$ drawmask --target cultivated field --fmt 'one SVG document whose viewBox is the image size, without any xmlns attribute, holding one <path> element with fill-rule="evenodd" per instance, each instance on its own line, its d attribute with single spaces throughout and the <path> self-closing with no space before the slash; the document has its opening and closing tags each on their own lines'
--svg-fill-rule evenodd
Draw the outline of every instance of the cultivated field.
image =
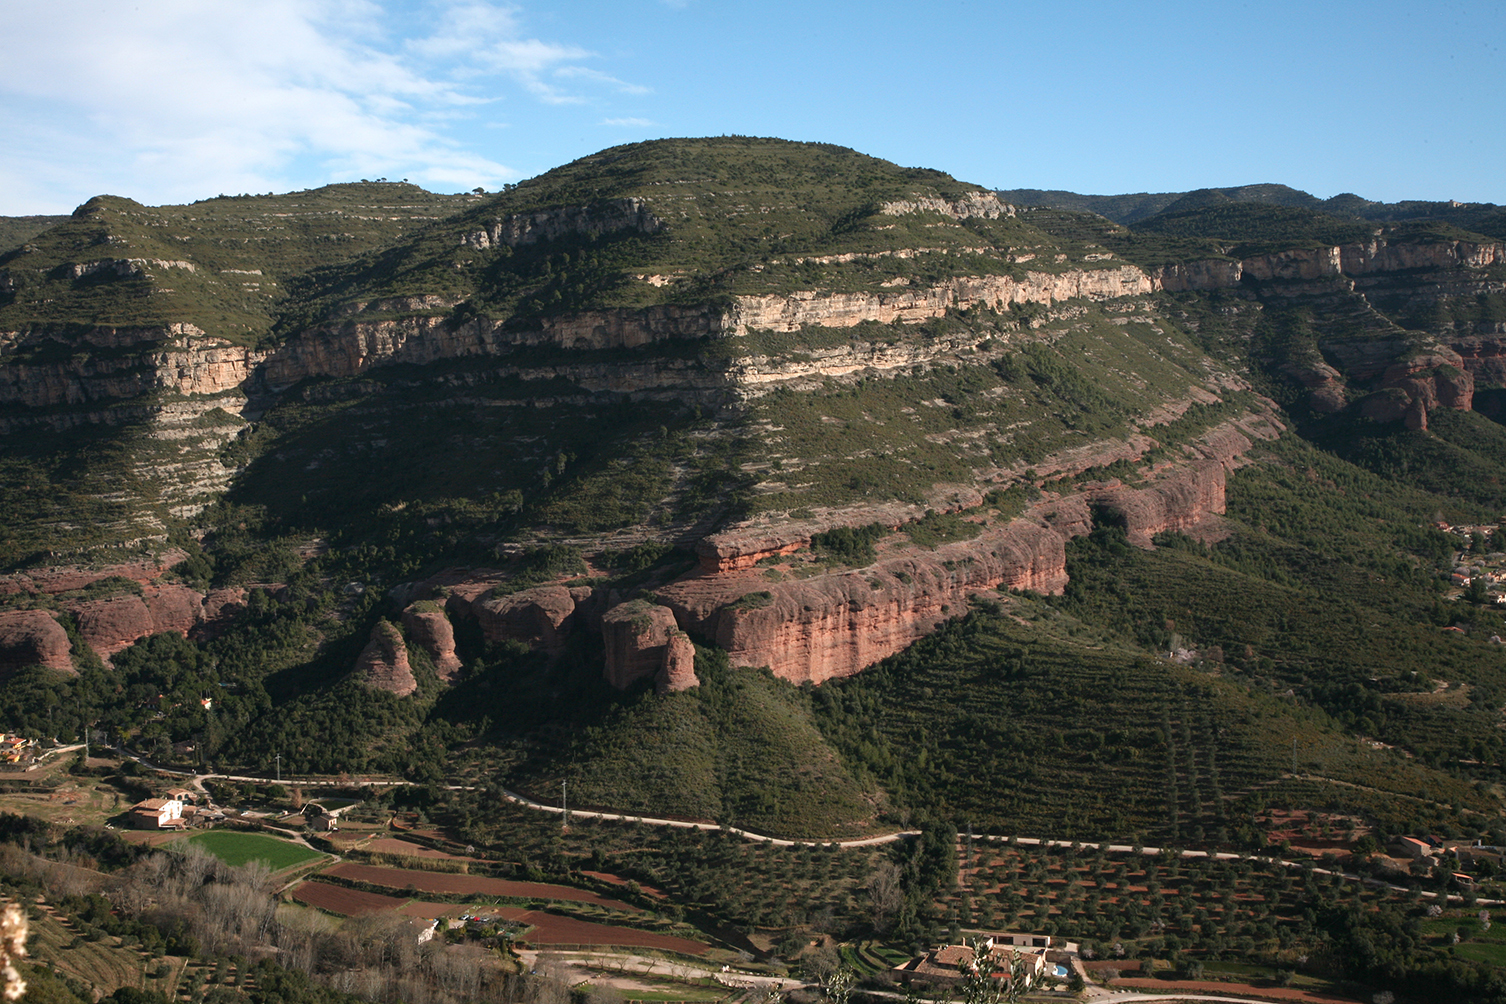
<svg viewBox="0 0 1506 1004">
<path fill-rule="evenodd" d="M 240 866 L 252 860 L 263 860 L 274 873 L 322 856 L 320 852 L 304 846 L 261 834 L 222 830 L 216 830 L 197 834 L 189 839 L 231 866 Z"/>
<path fill-rule="evenodd" d="M 398 838 L 388 837 L 377 837 L 361 845 L 361 849 L 372 853 L 440 860 L 473 860 L 464 856 L 452 854 Z"/>
<path fill-rule="evenodd" d="M 320 882 L 304 882 L 291 893 L 294 899 L 306 905 L 332 913 L 348 916 L 386 911 L 403 907 L 406 901 L 402 899 L 343 887 Z"/>
<path fill-rule="evenodd" d="M 487 913 L 494 914 L 512 922 L 532 926 L 525 939 L 532 945 L 616 945 L 665 950 L 688 954 L 703 954 L 710 946 L 692 940 L 657 934 L 640 930 L 594 923 L 537 911 L 518 908 L 501 907 L 487 909 Z"/>
<path fill-rule="evenodd" d="M 411 888 L 423 892 L 451 895 L 483 895 L 499 897 L 583 902 L 623 911 L 638 912 L 636 907 L 589 891 L 567 886 L 496 879 L 489 877 L 382 867 L 345 862 L 327 870 L 326 874 L 396 890 Z"/>
</svg>

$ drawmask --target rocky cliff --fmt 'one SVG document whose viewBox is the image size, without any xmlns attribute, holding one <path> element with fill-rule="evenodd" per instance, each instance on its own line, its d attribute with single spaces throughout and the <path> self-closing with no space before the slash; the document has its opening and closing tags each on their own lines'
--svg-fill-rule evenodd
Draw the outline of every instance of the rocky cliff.
<svg viewBox="0 0 1506 1004">
<path fill-rule="evenodd" d="M 66 631 L 48 611 L 39 610 L 0 611 L 0 678 L 6 677 L 18 669 L 34 666 L 40 666 L 63 672 L 75 672 L 71 657 L 71 645 Z"/>
<path fill-rule="evenodd" d="M 602 634 L 605 647 L 605 677 L 612 686 L 625 690 L 640 679 L 653 679 L 660 694 L 688 689 L 698 684 L 694 669 L 694 645 L 679 628 L 674 614 L 666 607 L 641 600 L 634 600 L 612 607 L 602 618 Z"/>
<path fill-rule="evenodd" d="M 463 665 L 456 653 L 453 627 L 442 608 L 431 602 L 414 604 L 404 609 L 402 615 L 402 625 L 410 640 L 424 650 L 433 661 L 436 673 L 443 682 L 450 683 L 456 680 Z"/>
<path fill-rule="evenodd" d="M 353 671 L 355 678 L 368 687 L 385 691 L 400 697 L 412 695 L 417 689 L 417 682 L 412 672 L 407 649 L 401 632 L 396 625 L 384 620 L 374 626 L 367 645 L 359 655 Z"/>
<path fill-rule="evenodd" d="M 1271 438 L 1280 432 L 1267 416 L 1254 416 L 1215 428 L 1199 440 L 1193 454 L 1142 488 L 1113 484 L 1071 493 L 1037 505 L 1026 516 L 984 531 L 974 539 L 927 550 L 907 548 L 862 570 L 795 581 L 771 582 L 738 558 L 739 543 L 759 554 L 792 553 L 808 540 L 727 536 L 702 553 L 714 559 L 701 570 L 658 591 L 658 596 L 682 628 L 717 642 L 737 665 L 769 667 L 776 675 L 794 682 L 815 682 L 851 675 L 915 642 L 948 618 L 963 614 L 971 596 L 994 589 L 1058 593 L 1066 586 L 1065 541 L 1090 531 L 1097 520 L 1123 525 L 1133 543 L 1147 547 L 1155 534 L 1166 531 L 1199 531 L 1224 510 L 1225 474 L 1251 447 L 1251 437 Z"/>
</svg>

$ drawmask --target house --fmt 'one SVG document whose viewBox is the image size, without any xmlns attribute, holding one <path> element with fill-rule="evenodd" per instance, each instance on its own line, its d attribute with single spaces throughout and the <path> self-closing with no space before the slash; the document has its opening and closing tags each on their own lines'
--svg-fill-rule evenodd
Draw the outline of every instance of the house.
<svg viewBox="0 0 1506 1004">
<path fill-rule="evenodd" d="M 308 802 L 303 807 L 301 811 L 306 824 L 317 832 L 332 832 L 338 830 L 338 819 L 337 815 L 316 802 Z"/>
<path fill-rule="evenodd" d="M 135 828 L 146 829 L 183 828 L 183 802 L 172 798 L 147 799 L 132 807 L 128 814 L 131 825 Z"/>
<path fill-rule="evenodd" d="M 182 787 L 169 789 L 166 793 L 166 798 L 175 800 L 186 803 L 197 803 L 198 797 L 198 793 Z"/>
<path fill-rule="evenodd" d="M 961 980 L 973 969 L 974 949 L 967 945 L 944 945 L 924 956 L 904 965 L 901 970 L 934 982 L 955 982 Z M 997 942 L 995 937 L 990 937 L 982 942 L 995 978 L 1009 980 L 1016 961 L 1023 963 L 1025 986 L 1033 985 L 1047 970 L 1046 950 L 1032 951 Z"/>
<path fill-rule="evenodd" d="M 1427 843 L 1414 837 L 1401 837 L 1392 846 L 1397 849 L 1400 855 L 1419 860 L 1432 854 L 1434 849 Z"/>
</svg>

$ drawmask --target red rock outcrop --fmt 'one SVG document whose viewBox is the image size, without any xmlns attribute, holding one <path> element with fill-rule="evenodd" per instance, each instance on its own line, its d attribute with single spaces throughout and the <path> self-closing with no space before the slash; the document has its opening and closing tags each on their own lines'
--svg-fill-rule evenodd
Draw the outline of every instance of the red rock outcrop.
<svg viewBox="0 0 1506 1004">
<path fill-rule="evenodd" d="M 1450 348 L 1460 356 L 1460 365 L 1470 373 L 1476 383 L 1497 386 L 1506 385 L 1506 330 L 1478 332 L 1471 335 L 1450 339 Z"/>
<path fill-rule="evenodd" d="M 461 661 L 456 654 L 453 627 L 443 611 L 437 604 L 420 602 L 407 607 L 402 613 L 402 622 L 404 629 L 415 644 L 420 645 L 433 661 L 437 675 L 445 682 L 453 682 L 462 667 Z"/>
<path fill-rule="evenodd" d="M 1095 517 L 1122 523 L 1133 543 L 1148 547 L 1156 532 L 1198 530 L 1223 511 L 1226 473 L 1251 448 L 1251 438 L 1273 438 L 1280 433 L 1268 416 L 1250 416 L 1212 429 L 1190 450 L 1194 455 L 1147 486 L 1130 488 L 1117 482 L 1039 504 L 1028 515 L 967 541 L 897 554 L 859 571 L 801 580 L 772 582 L 750 569 L 717 572 L 704 568 L 657 591 L 659 599 L 672 610 L 680 627 L 709 637 L 728 652 L 734 666 L 766 666 L 777 676 L 795 682 L 819 682 L 853 674 L 919 640 L 945 620 L 964 613 L 972 595 L 996 588 L 1058 593 L 1066 586 L 1065 541 L 1091 531 Z M 616 670 L 617 678 L 639 679 L 650 671 L 646 662 L 633 671 Z"/>
<path fill-rule="evenodd" d="M 659 590 L 659 598 L 670 606 L 682 627 L 710 637 L 728 652 L 734 665 L 767 666 L 778 676 L 796 682 L 816 682 L 851 675 L 923 637 L 948 617 L 964 613 L 970 595 L 999 586 L 1058 594 L 1066 584 L 1064 536 L 1045 526 L 1023 519 L 969 541 L 888 559 L 860 572 L 772 584 L 757 574 L 693 575 Z"/>
<path fill-rule="evenodd" d="M 200 625 L 201 629 L 208 627 L 212 635 L 213 630 L 234 619 L 246 609 L 247 591 L 241 587 L 227 587 L 212 590 L 205 596 L 203 604 L 203 621 Z"/>
<path fill-rule="evenodd" d="M 655 680 L 657 694 L 662 694 L 682 691 L 697 686 L 699 681 L 695 674 L 695 647 L 689 636 L 682 631 L 672 631 L 666 643 L 664 663 Z"/>
<path fill-rule="evenodd" d="M 154 626 L 151 613 L 142 598 L 132 595 L 123 597 L 85 602 L 71 608 L 84 641 L 108 663 L 110 657 L 142 638 L 154 634 Z"/>
<path fill-rule="evenodd" d="M 678 628 L 675 614 L 668 608 L 639 599 L 620 604 L 607 611 L 602 618 L 602 631 L 606 654 L 605 677 L 617 689 L 626 689 L 639 680 L 653 678 L 659 694 L 682 690 L 698 685 L 694 670 L 694 644 Z"/>
<path fill-rule="evenodd" d="M 353 671 L 357 679 L 367 686 L 400 696 L 409 696 L 417 690 L 417 683 L 410 666 L 407 649 L 400 630 L 391 622 L 383 620 L 378 622 L 373 629 L 368 643 L 358 658 Z"/>
<path fill-rule="evenodd" d="M 125 578 L 144 584 L 154 581 L 188 556 L 185 552 L 175 549 L 166 552 L 158 559 L 108 566 L 97 569 L 86 569 L 70 566 L 59 566 L 29 570 L 0 577 L 0 596 L 26 592 L 52 594 L 82 589 L 105 578 Z"/>
<path fill-rule="evenodd" d="M 545 585 L 497 597 L 482 597 L 468 603 L 451 598 L 451 604 L 476 617 L 487 640 L 492 642 L 519 641 L 552 654 L 561 651 L 572 628 L 577 607 L 591 598 L 593 591 L 588 587 L 567 588 L 563 585 Z"/>
<path fill-rule="evenodd" d="M 143 638 L 159 633 L 172 632 L 184 635 L 205 622 L 205 596 L 186 586 L 169 584 L 160 586 L 146 586 L 140 596 L 130 595 L 82 602 L 68 607 L 75 617 L 84 640 L 107 663 L 112 656 Z M 226 606 L 222 603 L 217 613 L 223 614 Z"/>
<path fill-rule="evenodd" d="M 1283 371 L 1309 390 L 1309 406 L 1320 413 L 1331 414 L 1342 410 L 1347 404 L 1346 390 L 1341 373 L 1326 363 L 1318 362 L 1308 365 L 1288 365 Z"/>
<path fill-rule="evenodd" d="M 48 612 L 41 610 L 0 611 L 0 675 L 7 675 L 19 669 L 31 666 L 43 666 L 47 668 L 71 673 L 75 671 L 70 657 L 71 647 L 66 631 Z"/>
</svg>

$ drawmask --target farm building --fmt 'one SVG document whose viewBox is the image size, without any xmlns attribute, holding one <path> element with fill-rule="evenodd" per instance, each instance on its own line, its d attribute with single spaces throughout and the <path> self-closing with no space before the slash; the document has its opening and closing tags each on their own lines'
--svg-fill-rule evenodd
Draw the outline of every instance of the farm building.
<svg viewBox="0 0 1506 1004">
<path fill-rule="evenodd" d="M 144 829 L 183 828 L 185 824 L 183 820 L 183 804 L 181 800 L 170 798 L 147 799 L 132 807 L 128 814 L 130 824 L 135 828 Z"/>
<path fill-rule="evenodd" d="M 973 968 L 974 948 L 966 945 L 944 945 L 924 956 L 900 967 L 902 971 L 936 982 L 954 982 L 960 980 Z M 1042 950 L 1033 951 L 998 942 L 992 936 L 982 942 L 996 978 L 1008 980 L 1016 960 L 1023 963 L 1025 984 L 1032 985 L 1048 970 L 1046 952 Z"/>
</svg>

